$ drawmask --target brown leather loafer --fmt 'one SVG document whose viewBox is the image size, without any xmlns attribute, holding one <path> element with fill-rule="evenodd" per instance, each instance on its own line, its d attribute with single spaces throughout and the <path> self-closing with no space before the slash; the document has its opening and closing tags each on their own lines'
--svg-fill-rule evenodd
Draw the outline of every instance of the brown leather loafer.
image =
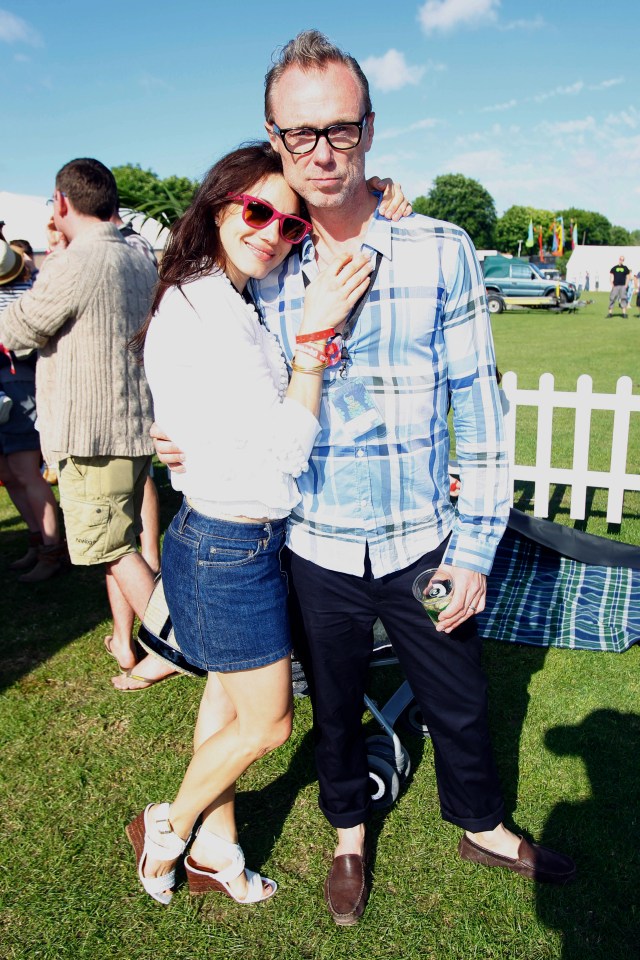
<svg viewBox="0 0 640 960">
<path fill-rule="evenodd" d="M 458 852 L 462 859 L 485 865 L 502 867 L 532 880 L 540 882 L 563 884 L 574 879 L 576 872 L 575 864 L 571 858 L 565 855 L 551 850 L 535 843 L 531 844 L 522 837 L 518 850 L 518 855 L 516 859 L 506 857 L 481 847 L 474 842 L 464 833 L 458 845 Z"/>
<path fill-rule="evenodd" d="M 365 857 L 355 854 L 335 856 L 325 882 L 324 891 L 324 897 L 331 915 L 338 925 L 355 925 L 364 912 L 369 892 L 366 878 Z"/>
</svg>

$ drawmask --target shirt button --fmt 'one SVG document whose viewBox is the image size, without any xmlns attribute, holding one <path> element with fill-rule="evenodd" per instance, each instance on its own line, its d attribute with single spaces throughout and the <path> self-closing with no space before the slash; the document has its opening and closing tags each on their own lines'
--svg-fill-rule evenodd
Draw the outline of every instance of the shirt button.
<svg viewBox="0 0 640 960">
<path fill-rule="evenodd" d="M 360 458 L 364 456 L 365 452 L 364 449 L 360 448 L 357 451 L 356 455 Z"/>
<path fill-rule="evenodd" d="M 366 506 L 368 505 L 368 500 L 366 499 L 362 499 L 361 502 L 361 506 L 365 507 Z"/>
</svg>

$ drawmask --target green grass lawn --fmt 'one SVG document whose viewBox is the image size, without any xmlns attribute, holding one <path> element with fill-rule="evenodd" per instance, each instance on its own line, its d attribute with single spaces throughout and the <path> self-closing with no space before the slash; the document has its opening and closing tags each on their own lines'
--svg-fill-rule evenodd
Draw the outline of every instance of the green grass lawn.
<svg viewBox="0 0 640 960">
<path fill-rule="evenodd" d="M 635 394 L 640 393 L 640 321 L 636 307 L 630 308 L 628 319 L 623 319 L 619 309 L 612 319 L 607 319 L 608 292 L 591 292 L 583 295 L 590 303 L 574 312 L 553 313 L 541 310 L 509 311 L 492 317 L 498 367 L 504 372 L 511 370 L 517 372 L 519 388 L 536 389 L 542 373 L 553 373 L 556 390 L 574 391 L 580 374 L 588 374 L 593 379 L 593 392 L 614 393 L 620 376 L 630 376 Z M 588 492 L 586 521 L 569 520 L 570 487 L 555 487 L 550 504 L 550 518 L 595 534 L 640 544 L 640 493 L 625 493 L 622 524 L 613 526 L 606 523 L 606 492 L 594 488 Z M 592 415 L 589 469 L 605 471 L 610 468 L 613 412 L 595 410 Z M 574 411 L 558 409 L 554 415 L 552 466 L 571 467 L 573 453 Z M 517 458 L 520 463 L 535 464 L 536 408 L 522 408 L 518 413 Z M 627 472 L 640 474 L 640 415 L 633 414 L 631 420 L 628 449 Z M 533 484 L 516 484 L 515 506 L 532 513 Z"/>
<path fill-rule="evenodd" d="M 5 960 L 222 960 L 245 955 L 253 960 L 401 960 L 406 957 L 452 960 L 500 958 L 522 960 L 623 960 L 636 955 L 640 915 L 640 856 L 638 852 L 640 648 L 619 655 L 486 645 L 485 663 L 490 685 L 492 731 L 511 824 L 531 836 L 572 853 L 578 863 L 579 879 L 567 889 L 537 887 L 512 875 L 463 863 L 454 854 L 460 831 L 440 820 L 430 741 L 403 735 L 412 759 L 412 779 L 392 810 L 373 819 L 374 888 L 364 920 L 356 928 L 337 928 L 326 913 L 321 887 L 331 858 L 332 833 L 318 809 L 311 743 L 310 701 L 297 700 L 293 736 L 287 745 L 252 767 L 239 783 L 238 819 L 248 864 L 277 879 L 281 887 L 272 902 L 244 908 L 216 895 L 192 899 L 182 885 L 168 910 L 154 903 L 140 891 L 123 827 L 148 801 L 171 798 L 186 766 L 202 682 L 185 678 L 168 681 L 142 693 L 116 694 L 108 682 L 113 663 L 101 646 L 110 624 L 102 574 L 97 568 L 76 568 L 66 577 L 30 588 L 17 583 L 7 566 L 24 548 L 24 533 L 4 490 L 0 490 L 0 574 L 3 578 L 0 704 L 0 959 Z M 604 321 L 606 294 L 590 294 L 595 302 L 573 317 L 538 312 L 494 317 L 499 368 L 516 370 L 523 386 L 534 386 L 541 372 L 551 371 L 562 388 L 571 390 L 579 373 L 590 372 L 599 391 L 610 391 L 621 374 L 631 375 L 637 392 L 640 319 Z M 638 497 L 627 495 L 621 527 L 608 530 L 597 490 L 584 529 L 640 544 Z M 372 672 L 372 694 L 382 703 L 401 680 L 393 668 Z M 165 527 L 177 501 L 160 469 L 158 475 Z M 554 518 L 569 524 L 566 491 L 555 492 Z M 527 506 L 528 491 L 518 491 L 519 506 Z M 631 452 L 638 470 L 638 443 Z"/>
</svg>

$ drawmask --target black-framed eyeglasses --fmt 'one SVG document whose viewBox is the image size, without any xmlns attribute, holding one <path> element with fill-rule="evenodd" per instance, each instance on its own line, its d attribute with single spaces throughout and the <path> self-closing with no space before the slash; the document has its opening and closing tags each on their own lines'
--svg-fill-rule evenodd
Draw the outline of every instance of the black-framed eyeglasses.
<svg viewBox="0 0 640 960">
<path fill-rule="evenodd" d="M 358 146 L 369 114 L 365 113 L 360 121 L 336 123 L 322 129 L 307 127 L 300 127 L 281 129 L 276 123 L 272 124 L 273 133 L 280 137 L 287 151 L 296 155 L 304 155 L 312 152 L 318 144 L 320 137 L 324 137 L 332 148 L 343 151 L 349 150 Z"/>
</svg>

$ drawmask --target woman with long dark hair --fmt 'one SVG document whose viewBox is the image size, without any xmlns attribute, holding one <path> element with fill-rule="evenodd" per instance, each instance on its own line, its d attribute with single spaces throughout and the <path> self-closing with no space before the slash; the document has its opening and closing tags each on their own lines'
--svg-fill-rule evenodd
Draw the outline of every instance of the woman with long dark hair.
<svg viewBox="0 0 640 960">
<path fill-rule="evenodd" d="M 278 266 L 311 229 L 301 212 L 300 200 L 282 178 L 280 158 L 266 142 L 241 147 L 220 160 L 207 175 L 189 209 L 174 228 L 160 266 L 159 281 L 150 317 L 137 340 L 154 400 L 154 415 L 186 454 L 187 470 L 171 479 L 185 497 L 165 536 L 162 561 L 163 584 L 176 636 L 187 661 L 208 674 L 194 740 L 195 752 L 173 802 L 149 805 L 126 829 L 137 856 L 138 876 L 145 890 L 161 904 L 171 900 L 175 861 L 184 851 L 197 819 L 202 821 L 185 862 L 191 892 L 221 891 L 241 903 L 262 901 L 275 893 L 276 883 L 245 869 L 234 814 L 235 782 L 251 763 L 289 738 L 292 716 L 289 631 L 286 609 L 286 587 L 279 560 L 288 514 L 299 498 L 295 478 L 304 470 L 319 428 L 317 420 L 328 338 L 367 288 L 371 266 L 363 255 L 339 257 L 308 286 L 291 381 L 278 341 L 262 324 L 245 291 L 248 278 L 261 279 Z"/>
</svg>

